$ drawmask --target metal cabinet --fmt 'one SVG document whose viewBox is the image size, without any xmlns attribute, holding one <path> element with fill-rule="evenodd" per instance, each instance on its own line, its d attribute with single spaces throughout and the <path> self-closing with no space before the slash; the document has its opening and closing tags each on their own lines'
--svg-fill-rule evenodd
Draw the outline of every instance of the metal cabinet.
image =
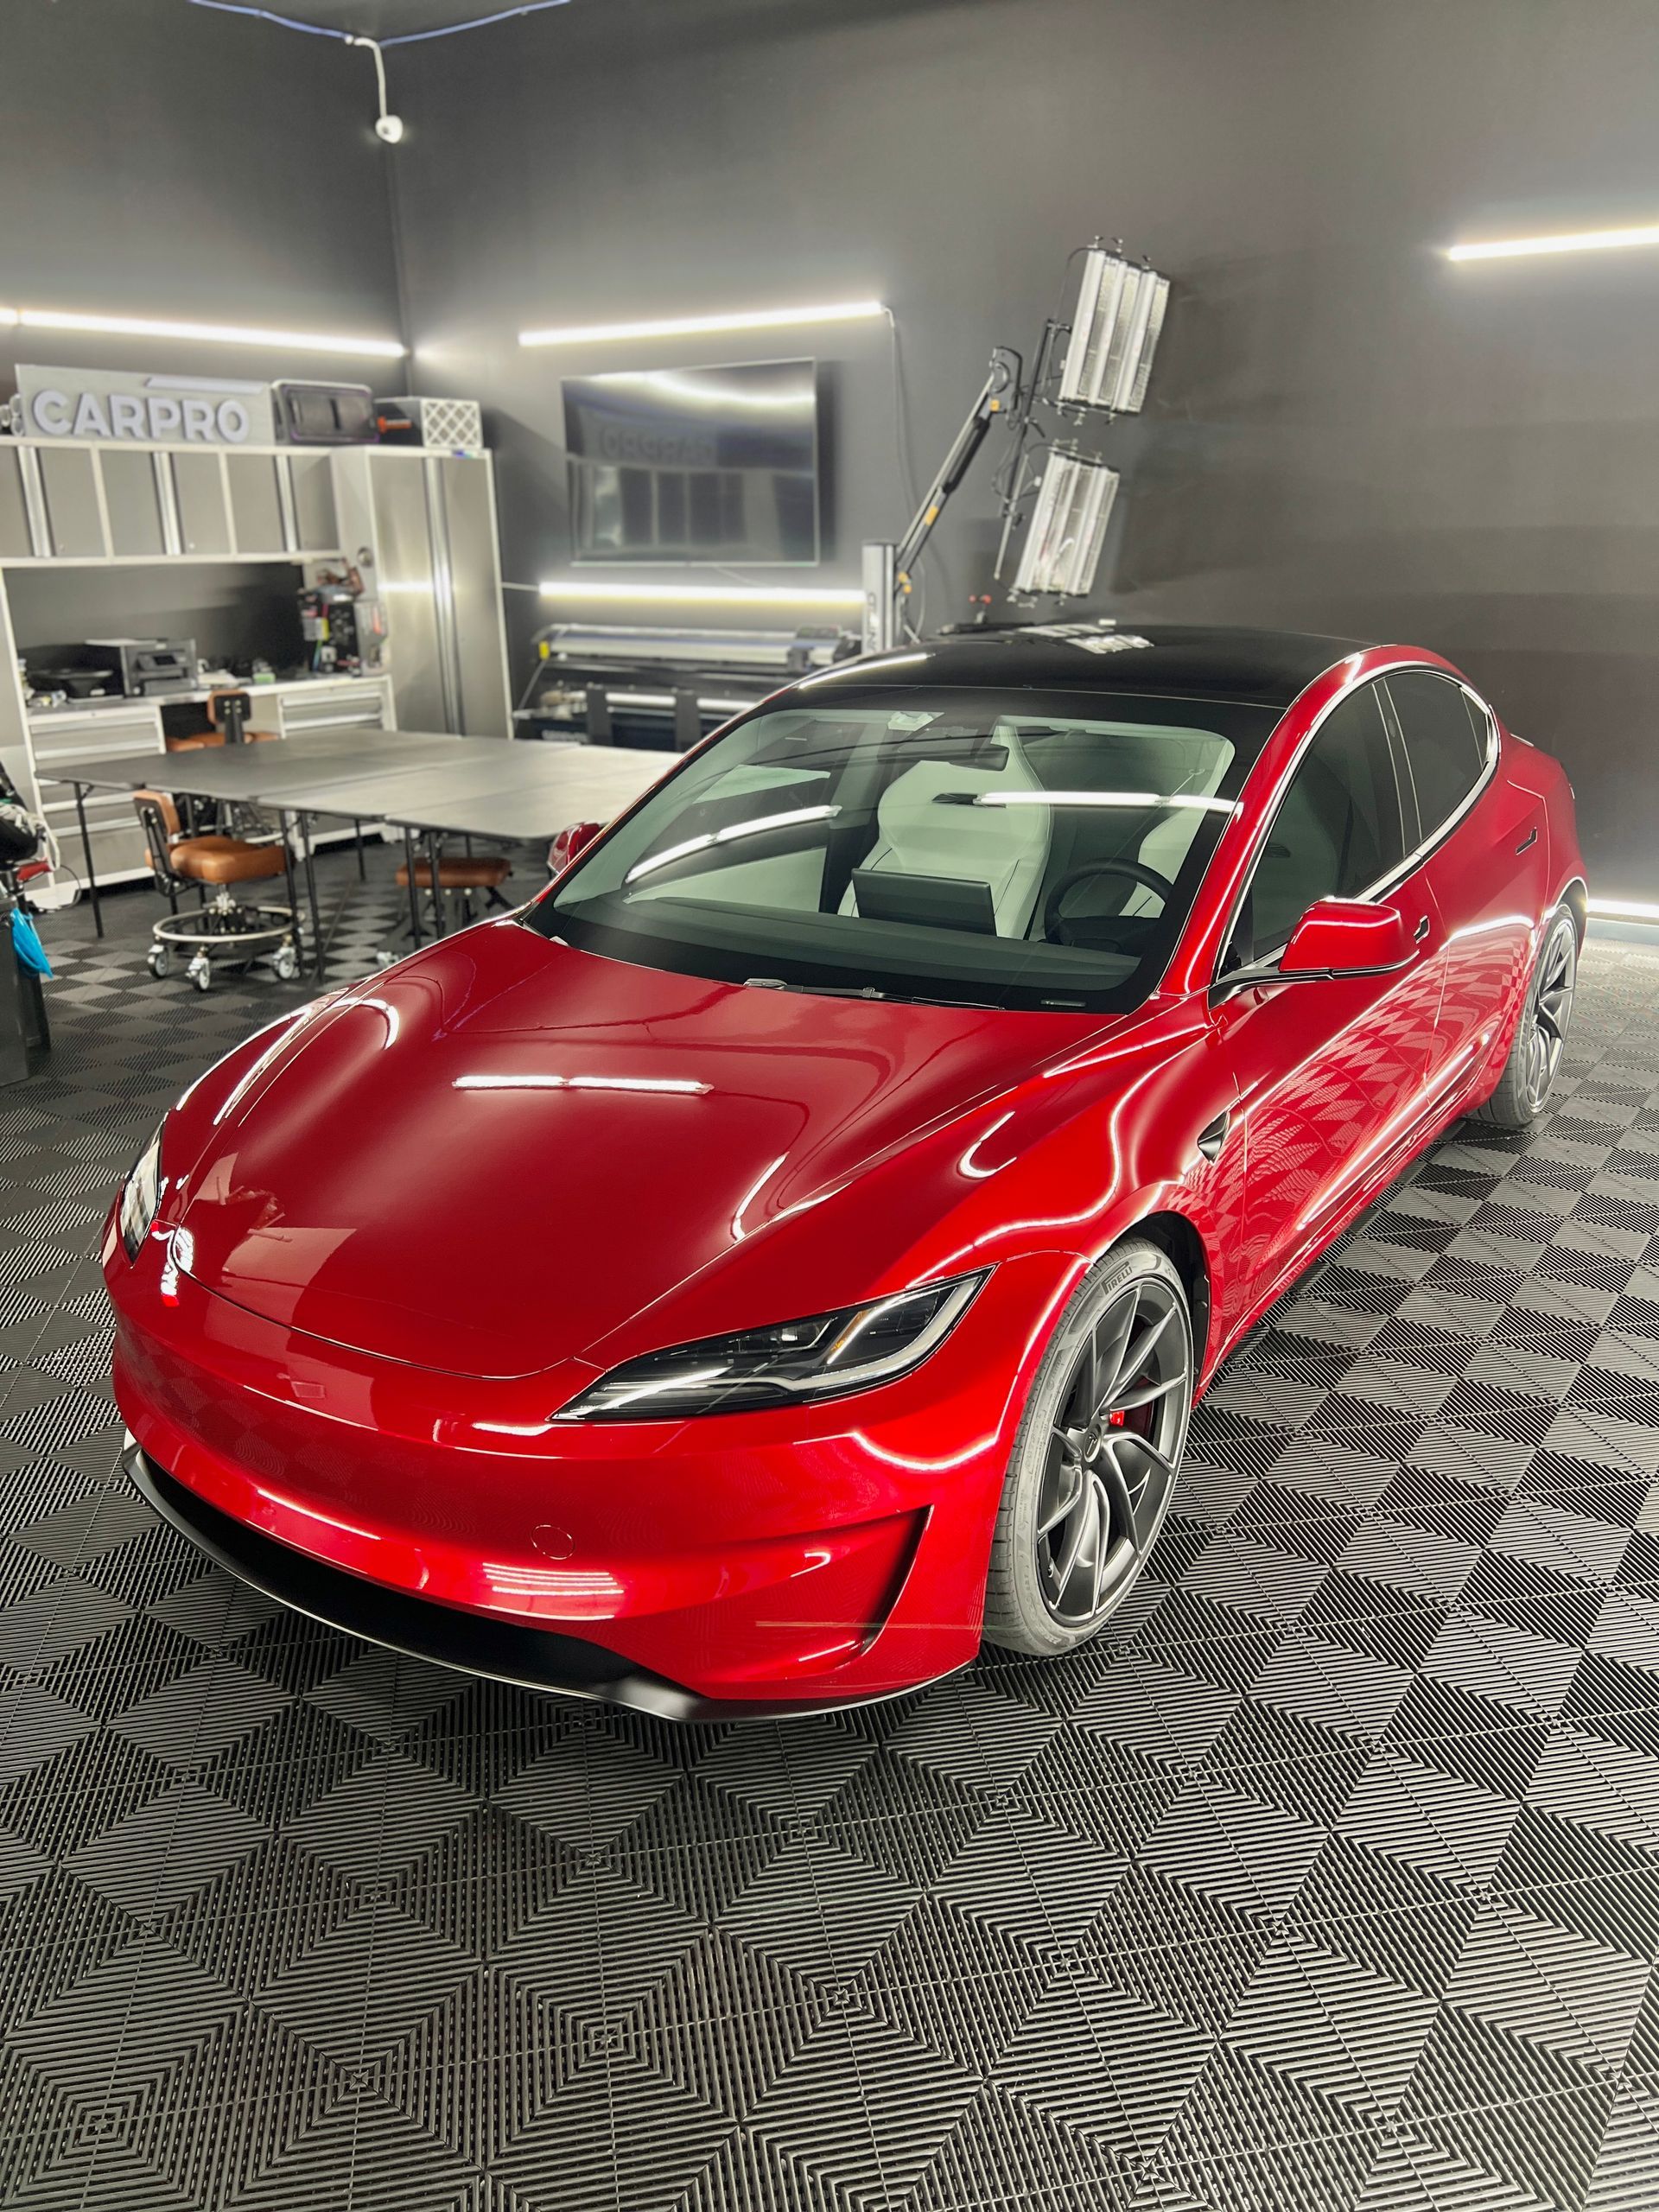
<svg viewBox="0 0 1659 2212">
<path fill-rule="evenodd" d="M 286 457 L 295 543 L 300 552 L 322 554 L 334 551 L 344 544 L 335 493 L 333 456 L 327 452 L 297 450 Z"/>
<path fill-rule="evenodd" d="M 290 532 L 283 490 L 287 456 L 262 452 L 226 454 L 223 463 L 229 499 L 232 535 L 236 553 L 242 558 L 262 554 L 282 559 L 290 551 Z"/>
<path fill-rule="evenodd" d="M 109 550 L 104 524 L 100 474 L 93 452 L 85 447 L 46 448 L 40 454 L 41 477 L 51 550 L 59 558 L 105 558 Z"/>
<path fill-rule="evenodd" d="M 227 557 L 233 547 L 229 497 L 222 455 L 217 451 L 192 452 L 181 450 L 172 455 L 172 472 L 181 551 L 194 557 Z"/>
<path fill-rule="evenodd" d="M 380 729 L 390 726 L 385 680 L 358 677 L 286 687 L 276 692 L 277 728 L 283 738 L 324 728 L 359 727 Z"/>
<path fill-rule="evenodd" d="M 24 452 L 15 442 L 0 439 L 0 559 L 27 558 L 34 552 L 34 533 L 29 513 L 30 498 L 25 478 Z"/>
<path fill-rule="evenodd" d="M 165 461 L 149 451 L 115 449 L 101 456 L 100 462 L 111 550 L 116 558 L 157 558 L 168 552 L 167 513 L 163 493 Z"/>
<path fill-rule="evenodd" d="M 91 754 L 108 758 L 156 753 L 162 743 L 159 709 L 153 702 L 134 702 L 124 707 L 104 707 L 79 713 L 66 709 L 33 721 L 29 736 L 41 812 L 60 842 L 65 874 L 78 880 L 84 867 L 73 792 L 68 786 L 49 780 L 53 759 Z M 146 849 L 130 791 L 88 791 L 84 803 L 94 864 L 100 883 L 146 870 Z"/>
<path fill-rule="evenodd" d="M 507 736 L 511 721 L 493 472 L 487 456 L 464 457 L 383 448 L 366 454 L 378 584 L 386 608 L 389 666 L 400 727 L 478 736 Z"/>
</svg>

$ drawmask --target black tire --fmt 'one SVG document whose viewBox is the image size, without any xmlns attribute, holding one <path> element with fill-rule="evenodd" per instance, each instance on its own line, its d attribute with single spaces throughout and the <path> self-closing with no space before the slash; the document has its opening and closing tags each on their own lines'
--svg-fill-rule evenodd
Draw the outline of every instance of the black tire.
<svg viewBox="0 0 1659 2212">
<path fill-rule="evenodd" d="M 1570 910 L 1564 906 L 1556 909 L 1548 921 L 1528 989 L 1526 1002 L 1497 1085 L 1489 1100 L 1471 1112 L 1471 1118 L 1510 1130 L 1528 1128 L 1543 1108 L 1560 1070 L 1574 998 L 1578 951 L 1577 922 Z"/>
<path fill-rule="evenodd" d="M 1037 1372 L 1012 1453 L 993 1538 L 986 1592 L 985 1637 L 995 1645 L 1040 1656 L 1058 1656 L 1088 1641 L 1125 1599 L 1143 1568 L 1173 1494 L 1191 1414 L 1195 1364 L 1190 1308 L 1180 1275 L 1165 1252 L 1145 1239 L 1129 1238 L 1103 1257 L 1080 1284 L 1055 1330 Z M 1086 1424 L 1077 1418 L 1095 1400 Z"/>
</svg>

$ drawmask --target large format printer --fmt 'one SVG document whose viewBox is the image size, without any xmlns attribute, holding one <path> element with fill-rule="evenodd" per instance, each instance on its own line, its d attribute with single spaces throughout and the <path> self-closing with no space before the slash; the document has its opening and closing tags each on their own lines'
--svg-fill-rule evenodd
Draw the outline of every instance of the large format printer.
<svg viewBox="0 0 1659 2212">
<path fill-rule="evenodd" d="M 537 633 L 536 669 L 514 715 L 519 737 L 586 737 L 589 742 L 683 751 L 715 727 L 798 677 L 857 655 L 861 646 L 856 634 L 832 627 L 808 627 L 795 631 L 681 629 L 565 623 L 550 625 Z"/>
</svg>

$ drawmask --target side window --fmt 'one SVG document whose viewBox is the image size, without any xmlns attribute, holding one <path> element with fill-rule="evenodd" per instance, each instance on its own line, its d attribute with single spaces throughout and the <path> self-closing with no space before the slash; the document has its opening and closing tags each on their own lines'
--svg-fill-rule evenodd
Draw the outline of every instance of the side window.
<svg viewBox="0 0 1659 2212">
<path fill-rule="evenodd" d="M 1415 791 L 1421 838 L 1431 838 L 1467 797 L 1484 772 L 1490 739 L 1488 718 L 1471 703 L 1458 683 L 1425 671 L 1397 673 L 1388 679 L 1388 690 L 1395 711 Z"/>
<path fill-rule="evenodd" d="M 1266 957 L 1283 947 L 1306 910 L 1321 898 L 1360 896 L 1400 862 L 1404 854 L 1402 818 L 1390 747 L 1375 683 L 1345 699 L 1327 718 L 1294 773 L 1255 868 L 1232 950 L 1244 960 Z"/>
</svg>

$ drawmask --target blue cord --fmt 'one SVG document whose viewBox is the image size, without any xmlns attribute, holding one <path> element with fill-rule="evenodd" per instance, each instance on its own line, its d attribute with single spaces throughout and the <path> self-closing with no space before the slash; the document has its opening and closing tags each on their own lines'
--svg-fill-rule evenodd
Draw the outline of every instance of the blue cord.
<svg viewBox="0 0 1659 2212">
<path fill-rule="evenodd" d="M 421 32 L 404 34 L 380 42 L 385 48 L 427 41 L 488 26 L 516 16 L 531 15 L 554 7 L 569 4 L 569 0 L 523 0 L 523 3 L 505 9 L 493 14 L 456 24 Z"/>
<path fill-rule="evenodd" d="M 296 21 L 257 6 L 239 4 L 239 0 L 190 0 L 191 4 L 266 21 L 293 30 L 327 37 L 346 43 L 350 35 L 334 29 Z"/>
<path fill-rule="evenodd" d="M 569 3 L 569 0 L 523 0 L 521 3 L 463 22 L 374 41 L 384 48 L 447 36 Z M 191 4 L 266 21 L 291 30 L 322 36 L 347 43 L 354 42 L 355 35 L 331 27 L 298 21 L 259 6 L 242 4 L 242 0 L 190 0 Z"/>
</svg>

